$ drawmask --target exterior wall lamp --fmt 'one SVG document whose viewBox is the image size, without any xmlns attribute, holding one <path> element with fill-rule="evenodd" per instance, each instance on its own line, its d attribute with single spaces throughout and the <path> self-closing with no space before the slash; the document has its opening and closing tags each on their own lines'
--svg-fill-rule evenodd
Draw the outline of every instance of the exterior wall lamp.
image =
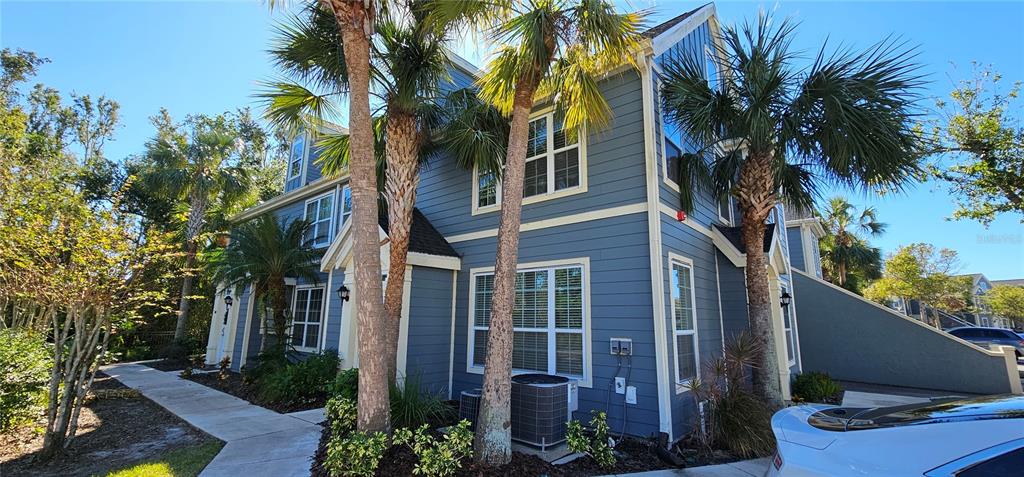
<svg viewBox="0 0 1024 477">
<path fill-rule="evenodd" d="M 350 290 L 343 284 L 337 289 L 337 293 L 340 299 L 345 302 L 349 301 L 350 297 Z"/>
<path fill-rule="evenodd" d="M 780 302 L 782 307 L 785 308 L 789 306 L 791 302 L 792 298 L 790 294 L 786 291 L 783 291 L 783 292 L 780 297 Z"/>
</svg>

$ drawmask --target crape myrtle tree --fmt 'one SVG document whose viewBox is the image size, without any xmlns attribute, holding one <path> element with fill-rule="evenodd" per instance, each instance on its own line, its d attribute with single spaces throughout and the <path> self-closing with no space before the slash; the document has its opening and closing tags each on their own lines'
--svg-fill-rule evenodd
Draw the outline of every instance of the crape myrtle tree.
<svg viewBox="0 0 1024 477">
<path fill-rule="evenodd" d="M 481 28 L 487 37 L 500 45 L 478 83 L 481 97 L 511 117 L 504 167 L 501 174 L 502 190 L 494 288 L 486 354 L 484 382 L 474 444 L 476 461 L 491 465 L 507 463 L 511 460 L 510 395 L 512 365 L 513 315 L 520 224 L 530 115 L 538 99 L 552 102 L 564 115 L 565 134 L 576 134 L 583 126 L 604 127 L 611 121 L 611 110 L 597 87 L 599 75 L 623 65 L 635 66 L 635 55 L 639 50 L 644 13 L 618 13 L 612 3 L 602 0 L 459 1 L 436 0 L 430 3 L 428 19 L 438 25 L 461 24 Z"/>
<path fill-rule="evenodd" d="M 825 45 L 809 63 L 790 49 L 796 26 L 791 20 L 776 21 L 762 12 L 754 23 L 725 27 L 712 55 L 722 82 L 718 89 L 708 84 L 702 60 L 692 55 L 678 54 L 665 62 L 661 100 L 667 121 L 677 126 L 702 146 L 698 152 L 683 157 L 680 169 L 681 208 L 692 210 L 694 193 L 705 190 L 720 198 L 729 194 L 737 199 L 742 218 L 742 241 L 747 251 L 746 282 L 751 332 L 761 345 L 754 379 L 756 392 L 769 403 L 780 408 L 783 404 L 777 356 L 773 334 L 767 256 L 761 252 L 768 217 L 781 199 L 808 210 L 819 187 L 824 184 L 860 188 L 898 189 L 917 174 L 921 147 L 913 127 L 918 116 L 914 107 L 920 82 L 912 51 L 889 38 L 859 53 L 846 47 L 830 53 Z"/>
</svg>

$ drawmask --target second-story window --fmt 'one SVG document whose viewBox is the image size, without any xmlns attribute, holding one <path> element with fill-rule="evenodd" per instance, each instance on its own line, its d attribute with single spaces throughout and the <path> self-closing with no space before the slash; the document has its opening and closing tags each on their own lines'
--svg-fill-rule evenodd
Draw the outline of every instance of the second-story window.
<svg viewBox="0 0 1024 477">
<path fill-rule="evenodd" d="M 562 120 L 550 113 L 530 121 L 524 181 L 524 198 L 545 194 L 550 194 L 563 190 L 574 188 L 580 186 L 580 160 L 578 135 L 570 135 L 565 133 Z"/>
<path fill-rule="evenodd" d="M 305 153 L 306 139 L 304 134 L 299 134 L 293 140 L 290 152 L 288 171 L 288 179 L 293 179 L 297 177 L 301 174 Z"/>
<path fill-rule="evenodd" d="M 352 198 L 350 186 L 346 185 L 342 191 L 341 212 L 339 228 L 347 222 L 352 213 Z"/>
<path fill-rule="evenodd" d="M 478 194 L 477 199 L 477 207 L 482 208 L 494 206 L 499 202 L 499 183 L 497 179 L 497 175 L 493 172 L 480 172 L 477 177 Z"/>
<path fill-rule="evenodd" d="M 304 218 L 310 225 L 307 234 L 307 240 L 310 245 L 315 248 L 323 247 L 330 244 L 332 236 L 332 216 L 334 198 L 334 194 L 330 193 L 307 201 L 306 200 Z"/>
</svg>

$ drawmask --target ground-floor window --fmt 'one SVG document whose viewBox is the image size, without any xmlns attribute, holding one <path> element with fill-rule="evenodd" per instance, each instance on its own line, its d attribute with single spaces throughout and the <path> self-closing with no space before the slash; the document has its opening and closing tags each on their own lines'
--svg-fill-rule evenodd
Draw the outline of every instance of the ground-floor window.
<svg viewBox="0 0 1024 477">
<path fill-rule="evenodd" d="M 794 339 L 792 326 L 790 306 L 782 306 L 782 313 L 786 347 L 787 356 L 787 360 L 790 365 L 795 364 L 796 359 L 795 354 Z M 780 295 L 788 293 L 788 287 L 782 285 Z"/>
<path fill-rule="evenodd" d="M 515 304 L 513 314 L 513 368 L 517 371 L 555 374 L 583 379 L 585 375 L 585 357 L 586 347 L 584 334 L 586 314 L 584 282 L 585 267 L 580 264 L 520 270 L 516 277 Z M 469 352 L 471 367 L 483 367 L 485 360 L 494 281 L 493 271 L 473 273 L 471 288 L 471 327 Z"/>
<path fill-rule="evenodd" d="M 318 338 L 320 334 L 324 294 L 324 287 L 297 287 L 292 304 L 292 329 L 291 337 L 292 345 L 300 349 L 315 350 L 318 345 Z"/>
<path fill-rule="evenodd" d="M 676 384 L 684 385 L 689 383 L 698 376 L 699 356 L 697 337 L 695 303 L 695 295 L 693 285 L 693 263 L 688 259 L 672 255 L 670 259 L 670 276 L 671 308 L 673 323 L 673 343 L 676 361 Z"/>
</svg>

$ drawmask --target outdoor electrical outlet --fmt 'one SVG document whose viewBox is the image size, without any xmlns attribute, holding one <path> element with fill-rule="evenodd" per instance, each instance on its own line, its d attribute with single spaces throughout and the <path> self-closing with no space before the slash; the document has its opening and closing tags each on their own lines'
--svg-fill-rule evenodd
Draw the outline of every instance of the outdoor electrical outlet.
<svg viewBox="0 0 1024 477">
<path fill-rule="evenodd" d="M 632 340 L 628 338 L 611 338 L 610 343 L 610 352 L 612 355 L 623 356 L 628 356 L 632 354 Z"/>
<path fill-rule="evenodd" d="M 615 392 L 618 394 L 626 394 L 626 383 L 624 377 L 615 377 Z"/>
<path fill-rule="evenodd" d="M 627 404 L 637 404 L 636 387 L 634 386 L 627 386 L 625 395 L 626 393 L 625 399 Z"/>
</svg>

